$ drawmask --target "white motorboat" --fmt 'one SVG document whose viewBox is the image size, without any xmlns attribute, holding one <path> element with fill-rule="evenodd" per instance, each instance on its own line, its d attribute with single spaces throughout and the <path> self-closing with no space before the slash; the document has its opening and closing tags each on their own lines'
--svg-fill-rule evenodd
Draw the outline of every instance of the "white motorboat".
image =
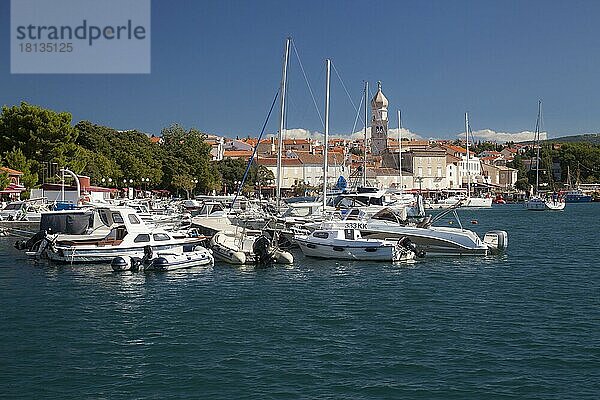
<svg viewBox="0 0 600 400">
<path fill-rule="evenodd" d="M 416 225 L 407 224 L 399 218 L 392 209 L 384 209 L 370 218 L 359 220 L 352 220 L 348 219 L 331 223 L 339 229 L 358 229 L 364 238 L 395 240 L 406 237 L 416 245 L 418 251 L 423 251 L 428 256 L 483 255 L 494 254 L 505 250 L 508 244 L 508 234 L 504 231 L 491 231 L 491 236 L 484 236 L 484 241 L 473 231 L 463 228 L 455 209 L 447 210 L 435 217 L 437 221 L 448 213 L 453 212 L 460 227 L 444 227 L 430 226 L 435 220 L 428 220 Z M 493 237 L 498 237 L 493 241 Z"/>
<path fill-rule="evenodd" d="M 292 254 L 277 247 L 277 240 L 272 240 L 264 235 L 259 231 L 241 229 L 239 232 L 233 231 L 222 231 L 214 234 L 210 242 L 210 247 L 215 257 L 229 263 L 238 265 L 253 264 L 293 264 L 293 258 Z"/>
<path fill-rule="evenodd" d="M 144 250 L 144 256 L 141 258 L 129 256 L 117 256 L 111 262 L 111 266 L 115 272 L 126 271 L 137 272 L 141 270 L 145 272 L 155 271 L 160 272 L 171 271 L 181 269 L 188 269 L 193 267 L 208 266 L 214 265 L 214 259 L 210 250 L 200 246 L 183 246 L 166 251 L 160 251 L 154 254 L 150 246 L 146 246 Z"/>
<path fill-rule="evenodd" d="M 49 210 L 49 206 L 47 203 L 45 198 L 38 198 L 40 199 L 21 200 L 8 203 L 5 207 L 0 210 L 0 220 L 13 221 L 28 221 L 39 222 L 41 218 L 41 212 Z"/>
<path fill-rule="evenodd" d="M 111 228 L 108 234 L 103 238 L 77 239 L 79 240 L 62 239 L 59 234 L 46 235 L 45 239 L 40 245 L 36 253 L 37 257 L 45 257 L 52 261 L 74 263 L 82 263 L 111 262 L 115 256 L 119 255 L 123 256 L 142 257 L 144 253 L 144 246 L 150 246 L 155 251 L 167 251 L 180 246 L 189 245 L 200 245 L 205 237 L 194 237 L 180 236 L 176 237 L 171 233 L 159 228 L 151 228 L 146 225 L 132 208 L 119 206 L 97 208 L 98 215 L 103 223 Z"/>
<path fill-rule="evenodd" d="M 407 238 L 402 238 L 396 241 L 367 238 L 362 238 L 359 229 L 341 229 L 337 227 L 335 223 L 324 223 L 324 229 L 319 229 L 314 231 L 308 235 L 296 235 L 295 239 L 304 255 L 314 257 L 333 259 L 361 260 L 403 262 L 414 260 L 416 254 L 412 245 Z"/>
<path fill-rule="evenodd" d="M 492 197 L 471 197 L 471 196 L 467 198 L 467 201 L 464 207 L 481 208 L 488 208 L 492 207 L 492 201 L 493 201 Z"/>
</svg>

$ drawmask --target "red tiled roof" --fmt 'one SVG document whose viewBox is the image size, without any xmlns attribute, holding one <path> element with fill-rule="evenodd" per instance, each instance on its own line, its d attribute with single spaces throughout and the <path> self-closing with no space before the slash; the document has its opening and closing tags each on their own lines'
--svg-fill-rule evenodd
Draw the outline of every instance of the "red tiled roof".
<svg viewBox="0 0 600 400">
<path fill-rule="evenodd" d="M 6 167 L 0 167 L 0 171 L 1 170 L 5 172 L 10 175 L 23 175 L 23 172 Z"/>
<path fill-rule="evenodd" d="M 250 150 L 225 150 L 223 156 L 226 157 L 236 157 L 240 158 L 245 157 L 251 157 L 254 151 Z"/>
<path fill-rule="evenodd" d="M 466 153 L 467 150 L 464 148 L 460 146 L 450 145 L 446 145 L 445 147 L 455 152 L 462 153 Z"/>
</svg>

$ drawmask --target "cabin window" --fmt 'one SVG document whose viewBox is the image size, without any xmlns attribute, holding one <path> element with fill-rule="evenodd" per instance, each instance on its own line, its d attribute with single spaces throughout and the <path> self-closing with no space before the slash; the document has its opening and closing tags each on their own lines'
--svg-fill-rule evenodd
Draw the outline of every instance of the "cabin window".
<svg viewBox="0 0 600 400">
<path fill-rule="evenodd" d="M 167 234 L 163 233 L 155 233 L 157 234 L 153 234 L 153 237 L 154 241 L 166 241 L 170 240 L 170 238 Z"/>
<path fill-rule="evenodd" d="M 115 223 L 123 223 L 124 221 L 120 213 L 116 212 L 114 213 L 112 213 L 112 218 Z"/>
<path fill-rule="evenodd" d="M 323 239 L 327 239 L 329 236 L 328 232 L 314 232 L 313 235 L 314 237 Z"/>
<path fill-rule="evenodd" d="M 135 214 L 130 214 L 129 213 L 128 218 L 130 222 L 130 223 L 135 224 L 140 224 L 140 221 Z"/>
<path fill-rule="evenodd" d="M 139 234 L 134 240 L 135 243 L 145 242 L 149 242 L 150 240 L 150 235 L 148 234 Z"/>
</svg>

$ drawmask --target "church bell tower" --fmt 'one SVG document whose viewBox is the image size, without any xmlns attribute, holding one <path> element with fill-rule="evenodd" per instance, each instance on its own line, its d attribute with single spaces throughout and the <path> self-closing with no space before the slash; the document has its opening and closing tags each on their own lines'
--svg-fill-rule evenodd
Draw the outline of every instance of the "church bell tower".
<svg viewBox="0 0 600 400">
<path fill-rule="evenodd" d="M 381 82 L 378 80 L 378 88 L 377 92 L 371 101 L 372 114 L 371 131 L 371 152 L 375 155 L 379 155 L 383 153 L 387 150 L 388 128 L 388 101 L 382 92 L 381 87 Z"/>
</svg>

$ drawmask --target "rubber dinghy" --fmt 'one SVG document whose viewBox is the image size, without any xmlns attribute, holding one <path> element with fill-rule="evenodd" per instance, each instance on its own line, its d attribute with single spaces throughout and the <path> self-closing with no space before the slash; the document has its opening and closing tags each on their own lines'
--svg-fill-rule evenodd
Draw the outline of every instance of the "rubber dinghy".
<svg viewBox="0 0 600 400">
<path fill-rule="evenodd" d="M 200 246 L 182 247 L 165 251 L 160 251 L 154 254 L 150 245 L 144 248 L 144 256 L 141 258 L 124 255 L 115 257 L 111 262 L 111 266 L 115 272 L 128 271 L 137 272 L 141 270 L 145 272 L 155 271 L 162 272 L 204 266 L 210 266 L 214 265 L 214 259 L 210 250 Z"/>
<path fill-rule="evenodd" d="M 259 231 L 248 230 L 244 230 L 238 233 L 229 231 L 222 231 L 215 234 L 210 241 L 210 247 L 215 257 L 228 263 L 237 265 L 256 264 L 292 264 L 294 260 L 292 254 L 277 247 L 276 240 L 273 240 Z"/>
</svg>

